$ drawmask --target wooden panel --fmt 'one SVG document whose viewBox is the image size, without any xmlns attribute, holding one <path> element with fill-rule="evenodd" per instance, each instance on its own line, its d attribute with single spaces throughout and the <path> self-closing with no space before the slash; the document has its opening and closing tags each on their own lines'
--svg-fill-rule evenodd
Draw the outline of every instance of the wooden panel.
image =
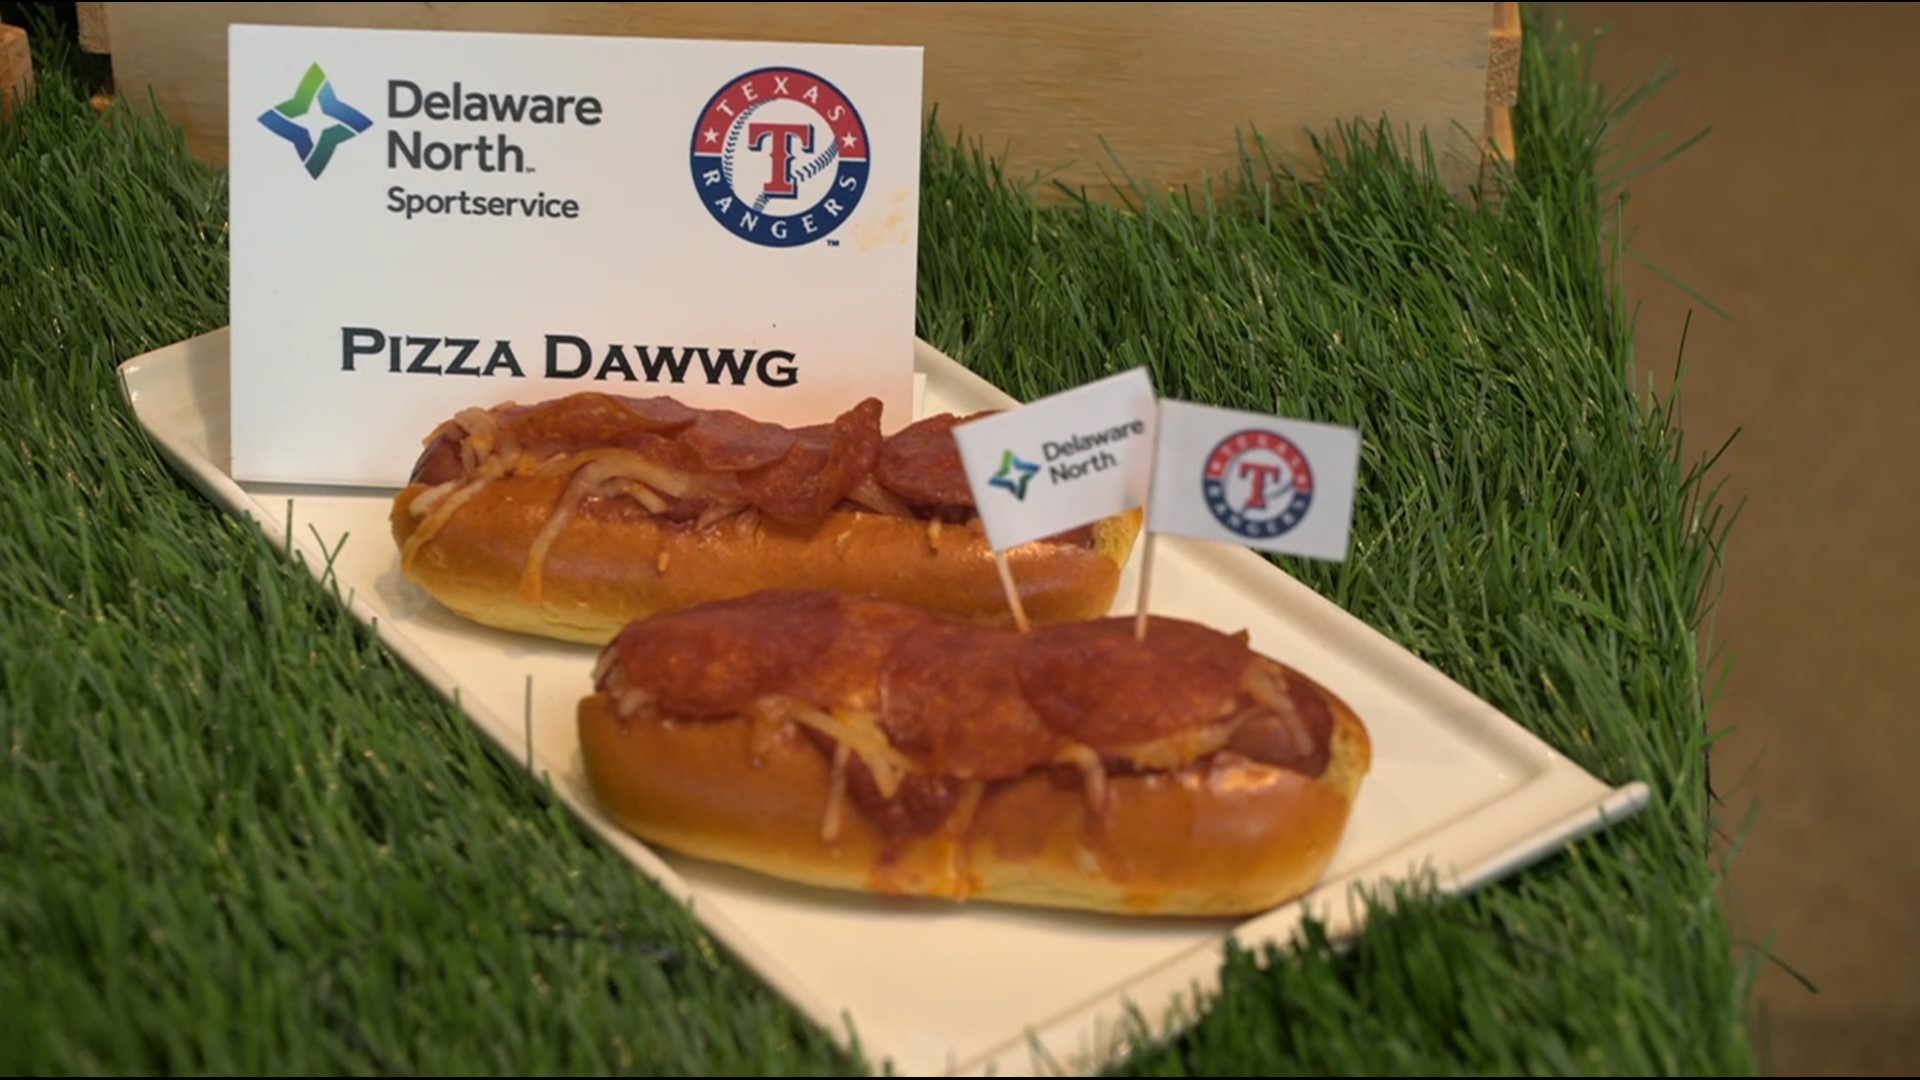
<svg viewBox="0 0 1920 1080">
<path fill-rule="evenodd" d="M 32 89 L 34 81 L 30 41 L 26 31 L 22 27 L 0 24 L 0 118 L 10 116 L 16 102 Z"/>
<path fill-rule="evenodd" d="M 107 3 L 117 89 L 123 97 L 143 104 L 149 87 L 164 111 L 183 126 L 192 151 L 217 165 L 225 162 L 226 25 L 236 22 L 286 24 L 913 44 L 926 48 L 925 100 L 947 130 L 980 139 L 1014 177 L 1046 173 L 1072 183 L 1103 187 L 1118 161 L 1130 174 L 1169 186 L 1200 181 L 1236 166 L 1235 130 L 1258 129 L 1276 152 L 1293 157 L 1310 151 L 1302 128 L 1322 131 L 1342 119 L 1390 117 L 1400 130 L 1427 130 L 1456 187 L 1477 176 L 1488 117 L 1489 66 L 1497 4 L 1481 3 L 826 3 L 781 5 L 674 3 Z"/>
</svg>

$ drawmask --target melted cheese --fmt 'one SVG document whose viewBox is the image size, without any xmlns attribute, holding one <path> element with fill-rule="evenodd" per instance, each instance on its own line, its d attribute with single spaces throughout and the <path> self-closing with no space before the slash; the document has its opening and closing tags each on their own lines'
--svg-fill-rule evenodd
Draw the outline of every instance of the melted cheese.
<svg viewBox="0 0 1920 1080">
<path fill-rule="evenodd" d="M 696 531 L 706 531 L 717 523 L 742 512 L 746 507 L 744 503 L 728 501 L 716 501 L 701 513 L 694 526 Z"/>
<path fill-rule="evenodd" d="M 537 603 L 541 597 L 544 565 L 549 550 L 560 534 L 570 522 L 579 504 L 594 484 L 593 466 L 589 466 L 575 473 L 530 546 L 524 567 L 520 589 L 521 599 L 529 603 Z"/>
<path fill-rule="evenodd" d="M 444 497 L 407 540 L 402 552 L 402 563 L 405 567 L 414 561 L 420 548 L 430 541 L 446 524 L 457 510 L 491 483 L 492 477 L 478 476 Z"/>
<path fill-rule="evenodd" d="M 849 500 L 883 515 L 906 518 L 915 516 L 905 505 L 879 485 L 873 476 L 868 474 L 845 496 Z"/>
<path fill-rule="evenodd" d="M 443 499 L 463 486 L 464 480 L 457 479 L 444 482 L 425 491 L 410 504 L 409 511 L 413 517 L 420 518 L 431 512 Z"/>
<path fill-rule="evenodd" d="M 631 721 L 652 705 L 652 698 L 643 689 L 635 687 L 625 687 L 615 692 L 615 700 L 616 710 L 621 719 Z"/>
<path fill-rule="evenodd" d="M 509 471 L 521 456 L 518 444 L 509 431 L 501 427 L 497 418 L 491 411 L 470 406 L 456 413 L 453 421 L 466 431 L 467 436 L 462 445 L 462 458 L 470 473 L 484 473 L 497 476 Z"/>
<path fill-rule="evenodd" d="M 538 603 L 542 594 L 544 566 L 552 546 L 565 531 L 585 498 L 596 493 L 635 494 L 643 506 L 658 514 L 666 508 L 653 488 L 678 496 L 695 489 L 694 479 L 629 452 L 596 452 L 582 465 L 577 457 L 569 460 L 569 466 L 578 466 L 527 552 L 519 594 L 526 603 Z M 711 521 L 739 512 L 738 503 L 717 503 L 703 514 L 697 527 L 706 528 Z M 548 461 L 534 470 L 558 471 L 559 467 Z"/>
<path fill-rule="evenodd" d="M 463 446 L 463 455 L 467 461 L 468 477 L 431 488 L 410 505 L 410 512 L 416 517 L 426 517 L 409 538 L 402 551 L 402 566 L 411 565 L 419 550 L 436 536 L 459 509 L 493 481 L 511 471 L 513 461 L 503 454 L 495 452 L 493 441 L 497 432 L 491 415 L 479 410 L 467 409 L 456 417 L 471 434 Z"/>
<path fill-rule="evenodd" d="M 859 759 L 873 778 L 883 799 L 894 799 L 904 778 L 917 772 L 912 762 L 892 746 L 878 722 L 877 714 L 869 710 L 848 708 L 825 710 L 787 698 L 769 697 L 757 704 L 756 713 L 804 724 L 835 740 L 837 756 L 842 750 Z M 1084 793 L 1091 811 L 1098 814 L 1104 811 L 1108 795 L 1108 777 L 1100 755 L 1084 744 L 1072 744 L 1056 755 L 1055 763 L 1073 765 L 1081 770 L 1084 780 Z M 962 795 L 977 804 L 986 782 L 972 779 Z M 973 812 L 973 803 L 965 811 L 969 819 Z"/>
<path fill-rule="evenodd" d="M 858 757 L 866 768 L 883 798 L 891 799 L 897 794 L 903 777 L 914 771 L 910 762 L 889 744 L 872 711 L 851 709 L 825 710 L 787 698 L 770 697 L 761 703 L 761 707 L 774 714 L 807 726 L 826 735 Z"/>
<path fill-rule="evenodd" d="M 971 847 L 973 824 L 985 792 L 986 782 L 982 780 L 971 780 L 964 784 L 959 801 L 949 818 L 947 829 L 950 838 L 948 871 L 951 893 L 956 897 L 963 897 L 972 891 L 971 869 L 968 859 Z"/>
<path fill-rule="evenodd" d="M 615 658 L 614 650 L 610 648 L 603 648 L 597 657 L 591 673 L 591 681 L 596 685 L 607 684 L 610 689 L 613 682 L 625 683 L 624 674 L 614 666 Z"/>
<path fill-rule="evenodd" d="M 752 765 L 757 769 L 763 767 L 765 755 L 777 745 L 787 728 L 788 722 L 785 717 L 763 708 L 755 708 L 750 711 L 750 727 L 748 747 Z"/>
<path fill-rule="evenodd" d="M 1217 722 L 1200 727 L 1187 729 L 1164 737 L 1108 750 L 1110 755 L 1142 768 L 1153 770 L 1176 770 L 1222 748 L 1230 739 L 1237 725 L 1237 717 L 1230 716 Z"/>
<path fill-rule="evenodd" d="M 622 494 L 633 499 L 649 512 L 656 515 L 665 514 L 667 507 L 665 501 L 660 497 L 659 493 L 639 482 L 623 478 L 616 485 L 617 490 Z"/>
<path fill-rule="evenodd" d="M 849 755 L 849 747 L 844 742 L 836 747 L 832 762 L 829 791 L 822 824 L 821 838 L 824 843 L 833 843 L 839 837 L 846 785 L 846 765 Z"/>
<path fill-rule="evenodd" d="M 654 490 L 678 498 L 684 498 L 701 492 L 701 478 L 695 474 L 676 469 L 627 449 L 612 447 L 603 447 L 557 456 L 541 462 L 528 464 L 524 470 L 531 475 L 549 475 L 579 469 L 594 468 L 602 479 L 618 478 L 635 480 Z"/>
<path fill-rule="evenodd" d="M 1257 702 L 1268 709 L 1280 722 L 1280 727 L 1289 742 L 1288 753 L 1295 756 L 1311 755 L 1314 748 L 1312 735 L 1290 696 L 1285 672 L 1280 666 L 1257 658 L 1250 666 L 1242 688 Z"/>
<path fill-rule="evenodd" d="M 460 426 L 467 434 L 466 444 L 480 457 L 488 456 L 496 446 L 500 431 L 497 418 L 491 411 L 477 407 L 468 407 L 458 411 L 451 422 Z"/>
<path fill-rule="evenodd" d="M 1098 814 L 1104 810 L 1107 799 L 1107 778 L 1104 765 L 1097 753 L 1084 744 L 1071 744 L 1056 756 L 1055 763 L 1068 764 L 1079 767 L 1083 774 L 1085 796 L 1093 813 Z"/>
</svg>

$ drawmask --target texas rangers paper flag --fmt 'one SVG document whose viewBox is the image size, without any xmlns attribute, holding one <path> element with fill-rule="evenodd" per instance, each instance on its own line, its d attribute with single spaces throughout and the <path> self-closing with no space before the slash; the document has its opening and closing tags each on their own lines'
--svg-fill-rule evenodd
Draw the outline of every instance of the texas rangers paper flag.
<svg viewBox="0 0 1920 1080">
<path fill-rule="evenodd" d="M 1347 556 L 1357 480 L 1360 436 L 1356 429 L 1170 400 L 1161 402 L 1152 495 L 1147 524 L 1149 531 L 1254 547 L 1262 550 L 1339 561 Z"/>
<path fill-rule="evenodd" d="M 1145 504 L 1152 464 L 1156 407 L 1154 387 L 1143 366 L 985 418 L 956 426 L 952 431 L 990 544 L 996 552 L 1063 532 Z"/>
</svg>

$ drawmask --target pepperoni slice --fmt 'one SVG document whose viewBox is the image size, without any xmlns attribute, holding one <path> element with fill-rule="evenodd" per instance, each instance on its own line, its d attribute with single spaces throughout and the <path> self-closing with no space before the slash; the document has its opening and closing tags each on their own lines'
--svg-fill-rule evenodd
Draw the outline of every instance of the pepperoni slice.
<svg viewBox="0 0 1920 1080">
<path fill-rule="evenodd" d="M 924 616 L 909 607 L 847 595 L 840 600 L 843 617 L 834 641 L 821 644 L 821 657 L 790 692 L 800 698 L 839 707 L 869 710 L 880 709 L 883 663 L 897 640 L 923 621 Z"/>
<path fill-rule="evenodd" d="M 786 455 L 796 443 L 796 435 L 781 425 L 754 420 L 731 410 L 711 410 L 700 413 L 695 421 L 679 435 L 679 441 L 693 451 L 708 470 L 733 472 L 759 467 L 778 461 Z"/>
<path fill-rule="evenodd" d="M 718 601 L 634 621 L 624 628 L 610 646 L 626 682 L 656 697 L 664 708 L 682 716 L 712 718 L 739 714 L 764 693 L 785 692 L 801 681 L 836 638 L 843 619 L 838 596 L 824 591 L 770 590 L 739 598 Z"/>
<path fill-rule="evenodd" d="M 871 471 L 883 440 L 879 426 L 882 404 L 877 398 L 868 398 L 837 418 L 831 425 L 818 425 L 796 431 L 793 448 L 777 462 L 741 473 L 742 486 L 762 512 L 779 522 L 803 526 L 820 521 Z"/>
<path fill-rule="evenodd" d="M 500 404 L 489 410 L 500 431 L 500 438 L 521 450 L 543 457 L 595 446 L 618 446 L 646 450 L 650 456 L 659 457 L 658 449 L 646 446 L 646 441 L 664 442 L 663 436 L 691 423 L 698 414 L 670 397 L 625 399 L 598 392 L 585 392 L 542 402 Z M 411 481 L 431 484 L 466 476 L 469 464 L 463 451 L 469 433 L 457 422 L 442 425 L 418 460 Z"/>
<path fill-rule="evenodd" d="M 880 724 L 894 747 L 936 772 L 965 779 L 995 779 L 1016 776 L 1055 757 L 1064 745 L 1058 734 L 1048 728 L 1021 694 L 1018 662 L 1026 643 L 1021 634 L 965 624 L 941 622 L 923 625 L 900 639 L 887 655 L 881 671 Z"/>
<path fill-rule="evenodd" d="M 597 446 L 630 445 L 636 436 L 669 434 L 689 426 L 700 414 L 669 397 L 623 398 L 597 392 L 584 392 L 530 406 L 517 408 L 500 417 L 505 428 L 520 445 L 549 452 Z"/>
<path fill-rule="evenodd" d="M 602 449 L 630 450 L 695 481 L 698 497 L 687 503 L 755 504 L 774 521 L 803 527 L 820 521 L 871 473 L 882 444 L 879 399 L 867 398 L 830 423 L 792 430 L 729 410 L 693 409 L 668 396 L 625 398 L 591 390 L 532 404 L 506 404 L 491 410 L 500 428 L 500 443 L 539 459 Z M 461 451 L 466 435 L 450 426 L 417 458 L 412 479 L 432 484 L 465 475 L 469 464 Z"/>
<path fill-rule="evenodd" d="M 1149 616 L 1146 642 L 1136 642 L 1131 617 L 1036 627 L 1019 660 L 1021 690 L 1043 721 L 1054 731 L 1099 750 L 1117 750 L 1221 720 L 1232 711 L 1251 652 L 1245 640 L 1188 621 Z"/>
<path fill-rule="evenodd" d="M 958 417 L 952 414 L 940 414 L 917 421 L 886 440 L 876 463 L 876 479 L 889 491 L 911 503 L 927 507 L 972 506 L 973 497 L 952 431 L 953 427 L 976 417 Z"/>
<path fill-rule="evenodd" d="M 692 423 L 698 415 L 697 411 L 668 396 L 619 399 L 625 408 L 632 413 L 646 430 L 661 431 L 671 431 L 680 429 Z"/>
</svg>

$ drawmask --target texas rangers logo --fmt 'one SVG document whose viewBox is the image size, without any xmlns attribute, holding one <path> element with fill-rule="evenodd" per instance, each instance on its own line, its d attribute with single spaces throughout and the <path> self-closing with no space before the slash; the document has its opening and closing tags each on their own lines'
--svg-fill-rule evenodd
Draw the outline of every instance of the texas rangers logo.
<svg viewBox="0 0 1920 1080">
<path fill-rule="evenodd" d="M 1285 533 L 1300 524 L 1312 501 L 1313 479 L 1310 466 L 1298 447 L 1283 436 L 1263 429 L 1245 429 L 1222 440 L 1209 453 L 1203 471 L 1203 491 L 1213 515 L 1230 530 L 1252 539 L 1269 539 Z"/>
<path fill-rule="evenodd" d="M 807 71 L 782 67 L 755 70 L 737 78 L 716 92 L 702 111 L 692 135 L 691 164 L 696 191 L 715 220 L 737 237 L 762 245 L 785 249 L 826 239 L 850 217 L 865 191 L 869 175 L 869 148 L 865 126 L 854 106 L 834 85 Z"/>
</svg>

